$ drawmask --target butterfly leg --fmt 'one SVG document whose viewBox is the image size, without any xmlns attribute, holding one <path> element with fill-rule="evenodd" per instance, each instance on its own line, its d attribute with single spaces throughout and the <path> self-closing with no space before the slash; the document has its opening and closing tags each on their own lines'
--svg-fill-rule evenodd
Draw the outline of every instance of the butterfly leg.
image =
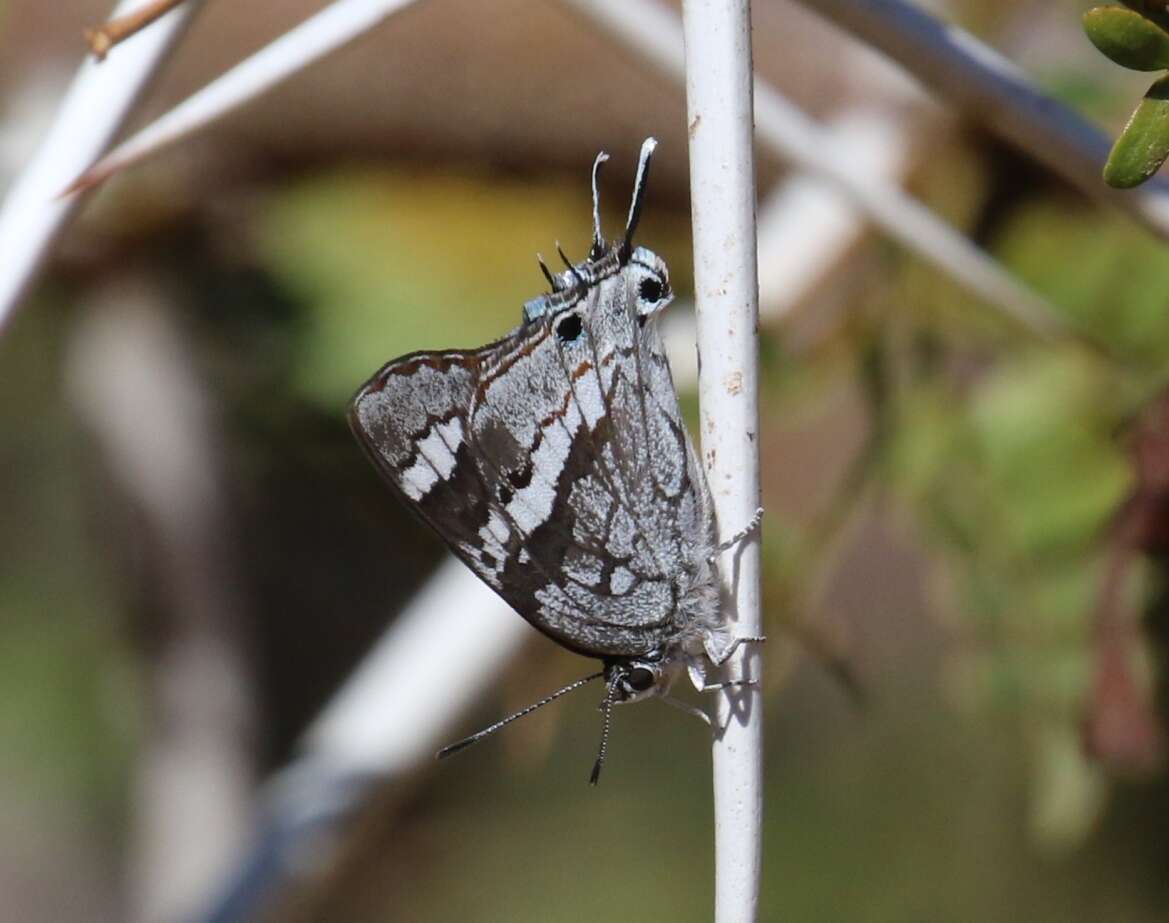
<svg viewBox="0 0 1169 923">
<path fill-rule="evenodd" d="M 729 681 L 705 685 L 698 691 L 703 692 L 712 692 L 727 689 L 759 686 L 758 680 L 752 679 L 741 680 Z"/>
<path fill-rule="evenodd" d="M 698 692 L 708 692 L 739 687 L 747 687 L 757 685 L 757 681 L 752 679 L 737 680 L 714 683 L 707 683 L 705 667 L 701 658 L 693 658 L 688 662 L 687 669 L 692 684 Z M 765 638 L 740 638 L 731 644 L 721 657 L 716 657 L 708 653 L 707 658 L 713 666 L 717 667 L 721 666 L 741 642 L 763 642 Z"/>
<path fill-rule="evenodd" d="M 721 554 L 737 545 L 759 528 L 764 511 L 760 506 L 745 527 L 728 539 L 719 544 L 708 560 L 712 562 Z"/>
<path fill-rule="evenodd" d="M 709 726 L 713 724 L 709 715 L 703 710 L 697 707 L 668 695 L 660 695 L 661 700 L 673 707 L 700 719 Z"/>
<path fill-rule="evenodd" d="M 716 667 L 721 667 L 733 654 L 741 644 L 748 643 L 766 643 L 766 636 L 741 636 L 733 639 L 727 647 L 720 651 L 712 650 L 708 644 L 707 649 L 707 655 L 712 664 Z"/>
</svg>

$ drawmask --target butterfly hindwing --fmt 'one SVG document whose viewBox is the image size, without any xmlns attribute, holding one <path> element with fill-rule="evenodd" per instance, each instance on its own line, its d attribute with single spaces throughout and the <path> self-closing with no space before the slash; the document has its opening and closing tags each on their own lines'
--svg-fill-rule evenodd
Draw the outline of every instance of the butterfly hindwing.
<svg viewBox="0 0 1169 923">
<path fill-rule="evenodd" d="M 357 395 L 352 415 L 354 427 L 388 481 L 453 550 L 530 622 L 570 648 L 589 654 L 624 655 L 651 650 L 670 634 L 677 601 L 676 573 L 685 566 L 686 529 L 695 527 L 696 489 L 687 461 L 691 456 L 661 344 L 652 326 L 641 329 L 622 275 L 600 281 L 580 302 L 548 313 L 481 350 L 417 353 L 389 364 Z"/>
<path fill-rule="evenodd" d="M 386 365 L 361 390 L 353 401 L 350 418 L 354 430 L 382 475 L 408 505 L 454 549 L 476 547 L 475 556 L 459 555 L 477 574 L 499 592 L 502 588 L 501 576 L 507 536 L 491 520 L 491 494 L 477 466 L 469 439 L 468 413 L 478 386 L 478 367 L 497 346 L 478 351 L 452 351 L 411 354 Z"/>
</svg>

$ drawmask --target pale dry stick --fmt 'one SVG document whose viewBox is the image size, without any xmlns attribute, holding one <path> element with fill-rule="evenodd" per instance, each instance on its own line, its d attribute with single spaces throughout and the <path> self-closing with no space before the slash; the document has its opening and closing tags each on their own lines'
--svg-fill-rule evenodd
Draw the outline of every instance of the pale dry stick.
<svg viewBox="0 0 1169 923">
<path fill-rule="evenodd" d="M 756 128 L 759 141 L 774 153 L 813 176 L 831 183 L 893 238 L 1041 337 L 1052 338 L 1067 333 L 1064 322 L 1047 301 L 1021 284 L 993 258 L 902 190 L 856 174 L 850 151 L 838 149 L 819 125 L 765 82 L 756 79 L 754 87 Z M 653 0 L 561 0 L 583 13 L 644 58 L 681 81 L 684 77 L 682 26 L 675 12 Z"/>
<path fill-rule="evenodd" d="M 701 455 L 723 533 L 751 520 L 760 503 L 757 330 L 758 326 L 750 0 L 683 0 L 695 285 L 698 330 Z M 717 731 L 713 743 L 716 878 L 715 923 L 750 923 L 757 918 L 762 855 L 763 747 L 762 697 L 758 684 L 717 696 Z M 759 539 L 755 535 L 722 555 L 723 593 L 734 637 L 762 636 Z M 729 678 L 760 680 L 762 663 L 757 645 L 747 644 L 728 663 Z"/>
<path fill-rule="evenodd" d="M 392 15 L 413 4 L 417 0 L 336 0 L 332 4 L 287 32 L 189 97 L 95 163 L 87 164 L 84 172 L 69 179 L 68 192 L 88 189 L 128 166 L 191 134 L 258 97 L 327 55 L 361 36 Z"/>
<path fill-rule="evenodd" d="M 71 331 L 66 375 L 71 403 L 95 437 L 117 493 L 126 498 L 149 547 L 161 603 L 146 676 L 151 704 L 135 766 L 127 918 L 138 923 L 180 919 L 220 876 L 243 844 L 248 831 L 247 810 L 253 797 L 255 694 L 244 648 L 240 600 L 232 590 L 235 561 L 223 539 L 230 534 L 216 415 L 181 330 L 161 291 L 135 280 L 107 281 L 88 301 Z"/>
<path fill-rule="evenodd" d="M 39 150 L 7 192 L 0 210 L 0 330 L 4 329 L 58 236 L 80 203 L 78 196 L 62 200 L 59 195 L 75 176 L 104 151 L 129 114 L 142 91 L 203 1 L 189 0 L 186 5 L 167 14 L 134 43 L 126 46 L 118 55 L 100 65 L 87 56 L 58 111 L 55 121 Z M 142 0 L 128 0 L 117 7 L 116 14 L 128 13 L 144 5 Z"/>
<path fill-rule="evenodd" d="M 95 58 L 101 62 L 112 48 L 136 34 L 155 22 L 172 9 L 180 5 L 186 0 L 154 0 L 149 4 L 123 16 L 112 18 L 99 27 L 86 29 L 84 36 Z"/>
<path fill-rule="evenodd" d="M 248 856 L 211 897 L 197 921 L 220 923 L 257 918 L 271 897 L 299 873 L 328 866 L 339 844 L 337 832 L 382 785 L 433 763 L 436 749 L 451 740 L 458 719 L 477 703 L 532 633 L 530 627 L 466 566 L 452 557 L 443 564 L 409 603 L 305 733 L 295 760 L 268 783 L 259 805 L 258 829 Z"/>
<path fill-rule="evenodd" d="M 931 91 L 1090 196 L 1129 214 L 1161 237 L 1169 237 L 1169 181 L 1156 179 L 1133 190 L 1116 190 L 1104 185 L 1100 175 L 1112 141 L 1077 113 L 1040 91 L 1023 71 L 998 52 L 960 28 L 938 20 L 915 4 L 902 0 L 800 0 L 805 5 L 869 45 L 884 52 Z M 1084 54 L 1094 54 L 1085 38 Z M 1068 16 L 1078 15 L 1069 7 Z"/>
<path fill-rule="evenodd" d="M 779 182 L 757 207 L 757 222 L 760 320 L 765 326 L 785 323 L 798 305 L 804 304 L 844 261 L 868 228 L 867 221 L 834 186 L 803 174 L 795 174 Z M 852 151 L 858 175 L 873 177 L 873 182 L 893 182 L 908 165 L 910 143 L 893 116 L 877 107 L 859 107 L 842 111 L 827 126 L 835 144 L 846 144 Z M 698 379 L 693 302 L 679 298 L 659 324 L 670 362 L 674 381 L 680 390 L 693 389 Z"/>
<path fill-rule="evenodd" d="M 841 261 L 869 230 L 868 222 L 837 189 L 822 180 L 803 173 L 792 174 L 771 190 L 758 207 L 760 314 L 765 325 L 786 319 L 799 303 L 835 272 L 848 272 Z M 895 184 L 910 169 L 913 127 L 910 120 L 881 106 L 871 105 L 842 109 L 824 125 L 833 145 L 851 150 L 856 175 L 878 183 Z"/>
</svg>

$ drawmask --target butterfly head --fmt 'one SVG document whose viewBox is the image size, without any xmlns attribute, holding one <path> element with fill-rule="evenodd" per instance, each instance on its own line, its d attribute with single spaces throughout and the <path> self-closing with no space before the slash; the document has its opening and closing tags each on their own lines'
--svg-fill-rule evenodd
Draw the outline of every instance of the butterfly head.
<svg viewBox="0 0 1169 923">
<path fill-rule="evenodd" d="M 615 659 L 606 661 L 603 675 L 606 684 L 610 689 L 614 704 L 623 704 L 642 700 L 667 692 L 675 672 L 658 651 L 640 657 Z"/>
<path fill-rule="evenodd" d="M 601 226 L 598 180 L 601 165 L 609 159 L 605 152 L 599 153 L 592 168 L 593 232 L 591 245 L 587 258 L 580 263 L 572 263 L 557 244 L 558 252 L 565 266 L 564 271 L 553 273 L 538 254 L 537 259 L 541 270 L 549 284 L 551 292 L 534 298 L 525 303 L 523 313 L 525 323 L 575 304 L 585 297 L 591 289 L 614 276 L 624 273 L 635 280 L 633 296 L 637 304 L 637 316 L 642 323 L 670 301 L 668 274 L 664 262 L 650 251 L 641 247 L 634 248 L 632 242 L 640 218 L 648 175 L 649 164 L 656 145 L 656 139 L 648 138 L 642 145 L 633 192 L 624 232 L 621 238 L 610 242 L 605 240 Z"/>
</svg>

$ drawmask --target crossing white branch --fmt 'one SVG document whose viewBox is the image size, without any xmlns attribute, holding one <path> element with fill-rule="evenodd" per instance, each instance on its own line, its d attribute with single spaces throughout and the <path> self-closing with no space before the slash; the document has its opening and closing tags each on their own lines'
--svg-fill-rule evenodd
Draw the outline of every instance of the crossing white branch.
<svg viewBox="0 0 1169 923">
<path fill-rule="evenodd" d="M 189 97 L 113 150 L 76 179 L 83 187 L 100 183 L 111 175 L 181 139 L 197 132 L 207 125 L 261 96 L 279 84 L 374 28 L 391 15 L 412 4 L 417 0 L 339 0 L 287 32 Z"/>
<path fill-rule="evenodd" d="M 1064 324 L 1046 300 L 1021 284 L 994 259 L 952 226 L 939 219 L 928 208 L 902 190 L 871 175 L 858 175 L 852 152 L 833 144 L 829 134 L 773 87 L 758 79 L 754 84 L 755 120 L 760 143 L 798 168 L 833 185 L 890 236 L 1041 336 L 1050 337 L 1063 333 Z M 648 61 L 681 80 L 684 72 L 682 25 L 672 10 L 653 0 L 565 0 Z"/>
<path fill-rule="evenodd" d="M 36 155 L 8 191 L 0 208 L 0 254 L 4 254 L 0 274 L 0 331 L 4 328 L 61 230 L 65 227 L 81 200 L 78 196 L 61 198 L 61 193 L 108 145 L 193 15 L 202 7 L 202 0 L 188 0 L 100 63 L 87 56 L 57 113 L 54 123 Z M 145 0 L 126 0 L 115 9 L 114 16 L 125 15 L 145 5 Z"/>
</svg>

